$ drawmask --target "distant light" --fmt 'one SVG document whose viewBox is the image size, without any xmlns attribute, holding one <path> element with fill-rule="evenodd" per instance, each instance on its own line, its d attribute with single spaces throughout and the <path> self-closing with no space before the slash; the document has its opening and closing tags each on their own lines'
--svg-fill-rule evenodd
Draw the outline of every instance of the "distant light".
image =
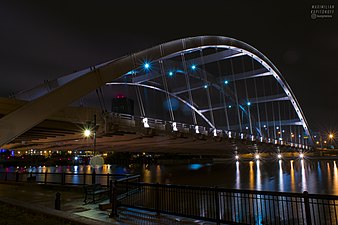
<svg viewBox="0 0 338 225">
<path fill-rule="evenodd" d="M 331 139 L 335 138 L 334 137 L 334 136 L 331 132 L 329 135 L 330 140 Z"/>
<path fill-rule="evenodd" d="M 304 154 L 302 153 L 300 153 L 299 156 L 300 158 L 304 158 Z"/>
<path fill-rule="evenodd" d="M 281 156 L 283 155 L 279 154 L 277 155 L 278 159 L 281 159 L 283 157 Z"/>
<path fill-rule="evenodd" d="M 257 160 L 260 158 L 259 154 L 256 154 L 255 157 Z"/>
<path fill-rule="evenodd" d="M 145 63 L 144 66 L 144 67 L 146 70 L 150 69 L 150 64 L 149 63 Z"/>
<path fill-rule="evenodd" d="M 262 126 L 265 128 L 268 126 L 264 125 Z"/>
<path fill-rule="evenodd" d="M 169 76 L 173 76 L 173 72 L 171 70 L 169 73 Z"/>
<path fill-rule="evenodd" d="M 78 157 L 76 156 L 73 158 L 76 160 L 78 160 Z"/>
<path fill-rule="evenodd" d="M 205 90 L 207 87 L 208 89 L 208 85 L 204 85 Z"/>
<path fill-rule="evenodd" d="M 235 159 L 238 160 L 239 158 L 238 154 L 237 156 L 236 154 Z"/>
<path fill-rule="evenodd" d="M 228 84 L 229 82 L 230 81 L 226 80 L 225 79 L 224 84 Z"/>
<path fill-rule="evenodd" d="M 250 106 L 251 104 L 251 102 L 247 102 L 247 105 Z"/>
<path fill-rule="evenodd" d="M 279 128 L 277 125 L 276 129 L 278 130 Z"/>
<path fill-rule="evenodd" d="M 84 132 L 84 136 L 86 137 L 90 137 L 91 135 L 91 130 L 87 129 L 85 129 Z"/>
<path fill-rule="evenodd" d="M 196 65 L 192 65 L 191 68 L 193 70 L 197 69 L 196 68 Z"/>
<path fill-rule="evenodd" d="M 245 129 L 248 130 L 249 129 L 246 125 Z"/>
<path fill-rule="evenodd" d="M 230 106 L 229 104 L 228 108 L 232 108 L 231 104 Z"/>
</svg>

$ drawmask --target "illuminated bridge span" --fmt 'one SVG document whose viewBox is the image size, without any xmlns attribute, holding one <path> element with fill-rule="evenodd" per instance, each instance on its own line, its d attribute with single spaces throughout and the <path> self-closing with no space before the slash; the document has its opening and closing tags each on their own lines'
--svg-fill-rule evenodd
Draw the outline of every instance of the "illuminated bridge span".
<svg viewBox="0 0 338 225">
<path fill-rule="evenodd" d="M 115 96 L 125 97 L 135 100 L 135 114 L 141 118 L 146 129 L 149 125 L 146 118 L 156 118 L 169 123 L 173 132 L 180 132 L 179 124 L 190 124 L 194 133 L 202 133 L 201 127 L 214 137 L 238 138 L 281 145 L 287 145 L 305 148 L 313 144 L 309 128 L 304 115 L 296 98 L 283 76 L 272 62 L 258 50 L 243 42 L 231 38 L 216 36 L 201 36 L 177 40 L 162 44 L 143 51 L 125 56 L 45 83 L 34 89 L 17 94 L 16 98 L 30 102 L 0 119 L 0 145 L 6 144 L 70 104 L 77 105 L 86 97 L 101 93 L 100 103 L 102 107 Z M 52 101 L 54 107 L 49 107 Z"/>
</svg>

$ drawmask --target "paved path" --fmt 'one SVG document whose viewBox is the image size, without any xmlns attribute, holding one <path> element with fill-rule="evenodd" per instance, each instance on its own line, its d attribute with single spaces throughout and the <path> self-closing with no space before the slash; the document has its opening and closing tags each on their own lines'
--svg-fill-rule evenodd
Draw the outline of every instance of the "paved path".
<svg viewBox="0 0 338 225">
<path fill-rule="evenodd" d="M 82 187 L 72 186 L 46 185 L 30 183 L 0 182 L 0 201 L 11 204 L 16 205 L 41 213 L 61 217 L 84 224 L 98 225 L 113 224 L 123 225 L 128 224 L 133 224 L 137 225 L 142 224 L 146 225 L 169 224 L 215 224 L 208 222 L 172 216 L 164 215 L 157 216 L 153 213 L 141 210 L 136 210 L 128 208 L 120 208 L 118 212 L 118 218 L 109 218 L 110 209 L 103 211 L 99 209 L 99 204 L 83 204 L 84 197 Z M 55 198 L 57 192 L 61 193 L 61 210 L 55 210 Z M 100 202 L 105 204 L 109 201 L 107 200 Z"/>
</svg>

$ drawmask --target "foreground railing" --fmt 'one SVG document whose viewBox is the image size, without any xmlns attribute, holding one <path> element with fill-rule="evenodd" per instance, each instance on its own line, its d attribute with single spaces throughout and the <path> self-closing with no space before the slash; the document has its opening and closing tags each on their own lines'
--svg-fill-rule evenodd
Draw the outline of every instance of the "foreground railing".
<svg viewBox="0 0 338 225">
<path fill-rule="evenodd" d="M 118 179 L 129 177 L 135 175 L 129 174 L 112 174 L 108 173 L 104 174 L 95 173 L 95 171 L 92 173 L 84 173 L 64 172 L 60 173 L 54 172 L 8 172 L 4 171 L 0 173 L 0 181 L 30 182 L 42 183 L 47 184 L 73 185 L 100 184 L 103 186 L 109 187 L 111 181 L 120 180 Z"/>
<path fill-rule="evenodd" d="M 292 224 L 295 225 L 334 225 L 338 224 L 338 196 L 320 195 L 308 194 L 307 192 L 301 193 L 293 193 L 241 190 L 225 189 L 221 188 L 197 187 L 176 185 L 154 184 L 134 182 L 120 180 L 115 182 L 115 197 L 117 201 L 116 205 L 121 206 L 148 210 L 160 213 L 187 217 L 220 223 L 235 224 L 255 224 L 259 225 L 263 224 L 280 225 Z"/>
</svg>

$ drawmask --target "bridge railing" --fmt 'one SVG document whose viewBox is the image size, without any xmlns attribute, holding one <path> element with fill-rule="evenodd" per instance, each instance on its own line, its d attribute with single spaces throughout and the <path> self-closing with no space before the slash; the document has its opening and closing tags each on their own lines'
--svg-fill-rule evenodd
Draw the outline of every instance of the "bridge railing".
<svg viewBox="0 0 338 225">
<path fill-rule="evenodd" d="M 292 147 L 304 149 L 308 149 L 308 146 L 303 144 L 290 141 L 287 141 L 283 139 L 277 139 L 265 137 L 254 136 L 250 134 L 243 132 L 238 132 L 219 129 L 216 132 L 218 137 L 221 137 L 233 139 L 244 140 L 261 143 L 272 144 Z M 112 121 L 135 128 L 139 126 L 143 126 L 142 120 L 144 117 L 137 116 L 133 116 L 128 114 L 116 113 L 110 113 L 110 117 L 114 120 Z M 148 118 L 148 125 L 153 129 L 160 131 L 172 131 L 173 122 L 154 118 Z M 188 124 L 184 123 L 176 122 L 176 126 L 179 132 L 186 133 L 195 133 L 196 131 L 195 125 Z M 215 129 L 202 126 L 198 126 L 198 130 L 200 135 L 213 136 Z"/>
<path fill-rule="evenodd" d="M 198 219 L 219 223 L 236 224 L 262 224 L 279 225 L 283 224 L 304 225 L 338 225 L 338 196 L 308 194 L 307 192 L 299 193 L 270 192 L 266 191 L 238 190 L 207 187 L 200 187 L 177 185 L 117 181 L 119 182 L 115 182 L 118 202 L 117 203 L 118 207 L 128 207 L 152 211 L 158 214 L 168 214 Z"/>
</svg>

